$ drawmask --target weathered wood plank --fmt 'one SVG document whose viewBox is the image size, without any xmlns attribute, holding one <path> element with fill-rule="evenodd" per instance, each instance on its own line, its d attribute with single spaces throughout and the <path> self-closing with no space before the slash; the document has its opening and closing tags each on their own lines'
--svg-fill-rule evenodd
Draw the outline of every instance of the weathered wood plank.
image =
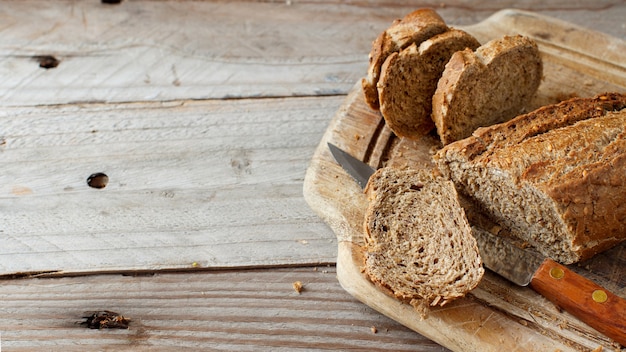
<svg viewBox="0 0 626 352">
<path fill-rule="evenodd" d="M 116 102 L 282 96 L 345 94 L 365 73 L 371 40 L 395 19 L 418 7 L 435 7 L 449 24 L 469 25 L 483 20 L 500 9 L 509 7 L 529 9 L 624 38 L 626 29 L 622 24 L 626 14 L 626 6 L 620 1 L 589 1 L 523 2 L 510 0 L 494 4 L 488 1 L 433 1 L 416 4 L 407 2 L 375 1 L 345 3 L 341 1 L 293 1 L 277 2 L 255 1 L 126 1 L 114 6 L 102 4 L 98 1 L 65 1 L 21 0 L 0 3 L 0 76 L 0 106 L 55 104 L 86 101 Z M 42 69 L 36 57 L 51 55 L 59 60 L 58 67 Z"/>
<path fill-rule="evenodd" d="M 69 272 L 206 267 L 260 266 L 335 262 L 337 250 L 335 236 L 310 209 L 302 197 L 302 181 L 313 151 L 343 97 L 306 98 L 158 103 L 70 105 L 5 108 L 0 114 L 2 136 L 0 186 L 0 274 L 57 270 Z M 90 188 L 85 180 L 94 172 L 105 172 L 109 177 L 109 184 L 103 189 Z"/>
<path fill-rule="evenodd" d="M 327 350 L 412 351 L 418 346 L 420 351 L 447 351 L 434 343 L 364 306 L 342 289 L 337 282 L 335 267 L 312 268 L 182 273 L 135 277 L 114 275 L 2 281 L 0 285 L 0 328 L 2 348 L 11 351 L 46 350 L 55 351 L 112 350 L 154 351 L 179 350 L 261 351 Z M 81 324 L 85 311 L 111 310 L 131 319 L 129 330 L 92 330 Z M 303 290 L 299 295 L 291 285 L 296 281 L 302 282 Z"/>
</svg>

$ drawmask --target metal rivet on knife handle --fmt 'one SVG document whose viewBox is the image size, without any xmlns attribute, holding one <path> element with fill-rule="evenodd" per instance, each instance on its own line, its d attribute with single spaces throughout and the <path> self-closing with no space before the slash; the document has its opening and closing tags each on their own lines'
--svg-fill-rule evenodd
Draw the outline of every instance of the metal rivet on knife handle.
<svg viewBox="0 0 626 352">
<path fill-rule="evenodd" d="M 551 268 L 549 273 L 551 277 L 558 280 L 559 279 L 563 278 L 564 274 L 564 271 L 559 267 L 555 267 Z"/>
<path fill-rule="evenodd" d="M 605 291 L 601 290 L 594 290 L 592 294 L 592 298 L 595 302 L 599 303 L 603 303 L 607 301 L 608 297 L 607 293 Z"/>
</svg>

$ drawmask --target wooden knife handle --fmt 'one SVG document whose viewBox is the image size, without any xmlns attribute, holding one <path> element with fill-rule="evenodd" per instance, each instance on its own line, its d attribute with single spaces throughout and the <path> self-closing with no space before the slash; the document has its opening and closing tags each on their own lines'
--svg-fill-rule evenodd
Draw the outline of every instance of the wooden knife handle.
<svg viewBox="0 0 626 352">
<path fill-rule="evenodd" d="M 534 275 L 530 284 L 533 289 L 555 304 L 603 334 L 626 347 L 626 300 L 614 294 L 591 281 L 573 272 L 566 267 L 550 259 L 546 259 Z"/>
</svg>

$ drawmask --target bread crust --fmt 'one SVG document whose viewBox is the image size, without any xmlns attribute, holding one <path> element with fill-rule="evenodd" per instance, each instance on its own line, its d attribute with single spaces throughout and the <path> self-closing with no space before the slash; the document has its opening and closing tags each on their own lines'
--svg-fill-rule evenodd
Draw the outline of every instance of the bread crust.
<svg viewBox="0 0 626 352">
<path fill-rule="evenodd" d="M 537 45 L 532 39 L 520 35 L 508 36 L 493 40 L 479 47 L 476 51 L 466 50 L 455 53 L 447 64 L 433 96 L 432 118 L 437 128 L 438 133 L 444 145 L 468 137 L 476 128 L 504 122 L 524 112 L 539 87 L 543 72 L 543 66 Z"/>
<path fill-rule="evenodd" d="M 411 12 L 401 19 L 394 21 L 391 26 L 379 35 L 372 43 L 372 47 L 369 57 L 369 65 L 366 78 L 365 76 L 361 82 L 366 103 L 374 110 L 379 110 L 379 102 L 377 84 L 380 77 L 381 68 L 388 56 L 405 48 L 414 43 L 419 44 L 437 34 L 445 32 L 448 28 L 443 19 L 434 10 L 425 8 Z"/>
<path fill-rule="evenodd" d="M 435 155 L 435 160 L 442 173 L 453 180 L 460 192 L 469 197 L 496 222 L 508 229 L 515 236 L 531 244 L 545 255 L 565 264 L 569 264 L 583 260 L 626 240 L 626 134 L 626 94 L 606 93 L 590 98 L 577 98 L 541 108 L 498 125 L 480 128 L 470 137 L 448 145 Z"/>
<path fill-rule="evenodd" d="M 425 41 L 418 46 L 414 44 L 398 53 L 391 54 L 382 66 L 378 87 L 380 106 L 380 110 L 387 124 L 396 135 L 411 139 L 418 139 L 431 131 L 436 126 L 431 118 L 433 98 L 439 80 L 446 64 L 452 55 L 456 52 L 468 48 L 472 51 L 481 45 L 472 35 L 460 30 L 452 29 L 437 35 Z"/>
</svg>

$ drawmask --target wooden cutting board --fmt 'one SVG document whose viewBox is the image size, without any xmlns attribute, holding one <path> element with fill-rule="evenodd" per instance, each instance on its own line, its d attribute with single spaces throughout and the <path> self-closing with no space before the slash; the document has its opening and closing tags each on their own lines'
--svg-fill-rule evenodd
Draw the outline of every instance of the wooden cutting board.
<svg viewBox="0 0 626 352">
<path fill-rule="evenodd" d="M 339 282 L 348 292 L 367 305 L 444 346 L 455 351 L 502 351 L 504 347 L 517 351 L 588 351 L 601 346 L 610 351 L 618 349 L 619 345 L 558 308 L 529 288 L 520 288 L 488 271 L 480 285 L 467 296 L 440 308 L 435 308 L 427 319 L 422 320 L 412 307 L 389 296 L 368 281 L 361 271 L 363 250 L 362 222 L 367 202 L 360 188 L 336 163 L 327 149 L 327 142 L 331 142 L 374 167 L 386 165 L 408 165 L 412 167 L 431 167 L 430 154 L 439 147 L 436 137 L 428 136 L 417 142 L 409 142 L 395 137 L 385 125 L 379 113 L 371 110 L 364 102 L 359 82 L 355 86 L 331 122 L 316 151 L 306 175 L 303 194 L 309 204 L 335 232 L 338 238 L 338 254 L 337 269 Z M 544 60 L 544 79 L 531 109 L 575 96 L 591 96 L 604 91 L 626 91 L 626 42 L 600 33 L 594 32 L 554 19 L 527 12 L 504 10 L 478 24 L 464 28 L 483 43 L 506 34 L 524 34 L 537 41 Z M 595 281 L 622 297 L 626 297 L 626 244 L 596 256 L 591 260 L 571 266 L 573 270 Z"/>
</svg>

